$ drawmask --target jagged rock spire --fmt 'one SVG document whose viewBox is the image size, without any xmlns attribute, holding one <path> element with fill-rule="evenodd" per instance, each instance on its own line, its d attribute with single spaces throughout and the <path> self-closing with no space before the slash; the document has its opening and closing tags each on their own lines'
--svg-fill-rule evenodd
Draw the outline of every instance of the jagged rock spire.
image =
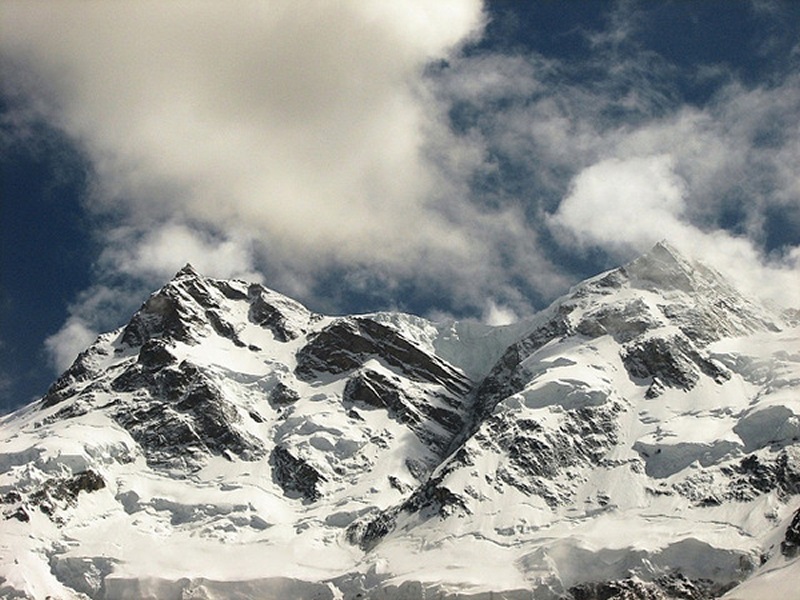
<svg viewBox="0 0 800 600">
<path fill-rule="evenodd" d="M 187 262 L 175 275 L 173 279 L 178 279 L 188 277 L 197 277 L 201 275 L 190 262 Z"/>
</svg>

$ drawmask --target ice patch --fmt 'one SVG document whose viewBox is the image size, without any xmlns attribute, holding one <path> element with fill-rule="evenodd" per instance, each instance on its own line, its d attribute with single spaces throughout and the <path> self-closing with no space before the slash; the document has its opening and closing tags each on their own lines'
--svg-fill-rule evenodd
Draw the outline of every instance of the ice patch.
<svg viewBox="0 0 800 600">
<path fill-rule="evenodd" d="M 646 462 L 645 470 L 648 475 L 655 478 L 665 478 L 681 471 L 697 461 L 703 468 L 717 463 L 723 459 L 741 453 L 741 446 L 735 442 L 724 440 L 707 443 L 680 442 L 673 444 L 650 444 L 638 441 L 632 446 Z"/>
<path fill-rule="evenodd" d="M 115 560 L 105 557 L 63 557 L 56 555 L 51 558 L 51 569 L 56 578 L 66 586 L 80 593 L 85 594 L 92 598 L 100 598 L 104 585 L 104 580 L 113 570 Z"/>
<path fill-rule="evenodd" d="M 557 405 L 569 410 L 601 405 L 605 403 L 609 396 L 610 390 L 594 388 L 582 381 L 570 379 L 564 379 L 538 383 L 526 389 L 520 394 L 526 407 L 530 409 L 535 409 Z"/>
<path fill-rule="evenodd" d="M 24 450 L 17 452 L 6 453 L 0 454 L 0 474 L 5 473 L 15 467 L 38 462 L 41 456 L 44 452 L 44 449 L 36 447 L 31 447 Z"/>
<path fill-rule="evenodd" d="M 745 445 L 745 449 L 749 452 L 768 445 L 795 442 L 800 438 L 800 418 L 791 410 L 785 406 L 775 405 L 762 409 L 757 408 L 749 412 L 733 427 L 733 431 L 741 438 Z"/>
<path fill-rule="evenodd" d="M 212 599 L 217 598 L 235 598 L 239 600 L 262 600 L 269 599 L 294 600 L 335 600 L 334 592 L 327 583 L 309 582 L 286 577 L 279 577 L 242 581 L 219 581 L 203 578 L 184 578 L 173 580 L 154 578 L 130 579 L 110 576 L 105 581 L 105 597 L 120 600 L 140 600 L 144 598 L 157 598 L 161 600 Z"/>
<path fill-rule="evenodd" d="M 165 511 L 171 514 L 170 522 L 174 526 L 197 522 L 218 517 L 230 516 L 233 513 L 240 513 L 245 512 L 250 508 L 246 505 L 216 504 L 185 504 L 177 502 L 164 498 L 154 498 L 150 501 L 150 505 L 157 511 Z"/>
<path fill-rule="evenodd" d="M 565 590 L 579 584 L 624 579 L 633 575 L 649 581 L 659 576 L 677 572 L 690 579 L 710 579 L 719 584 L 728 584 L 740 581 L 755 569 L 756 561 L 753 555 L 738 550 L 716 548 L 704 541 L 692 538 L 683 539 L 656 551 L 650 551 L 633 548 L 594 548 L 581 546 L 578 541 L 569 538 L 538 549 L 519 560 L 520 568 L 532 575 L 555 571 Z"/>
</svg>

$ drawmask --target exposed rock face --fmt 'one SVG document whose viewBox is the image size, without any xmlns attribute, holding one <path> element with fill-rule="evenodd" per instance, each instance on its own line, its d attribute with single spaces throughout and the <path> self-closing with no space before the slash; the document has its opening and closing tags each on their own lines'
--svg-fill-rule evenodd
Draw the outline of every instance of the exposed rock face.
<svg viewBox="0 0 800 600">
<path fill-rule="evenodd" d="M 680 335 L 665 338 L 661 337 L 645 339 L 631 343 L 624 347 L 622 359 L 625 366 L 632 377 L 657 381 L 662 386 L 674 387 L 686 391 L 693 389 L 702 372 L 720 384 L 731 376 L 724 368 L 701 356 L 689 339 Z M 659 394 L 651 393 L 651 398 Z"/>
<path fill-rule="evenodd" d="M 788 558 L 794 558 L 800 555 L 800 508 L 794 514 L 792 520 L 786 530 L 783 541 L 781 543 L 781 553 Z"/>
<path fill-rule="evenodd" d="M 246 305 L 249 321 L 271 332 L 276 340 L 286 342 L 296 338 L 305 331 L 304 324 L 314 317 L 298 303 L 273 292 L 258 284 L 245 285 L 240 283 L 206 279 L 198 275 L 191 266 L 186 265 L 171 282 L 150 297 L 122 331 L 121 341 L 129 347 L 139 347 L 152 338 L 169 339 L 191 344 L 197 344 L 212 331 L 239 346 L 244 345 L 238 336 L 236 323 L 230 321 L 223 307 L 232 303 Z"/>
<path fill-rule="evenodd" d="M 753 500 L 761 494 L 776 491 L 784 497 L 800 494 L 800 456 L 795 447 L 774 452 L 765 452 L 749 454 L 733 465 L 722 469 L 723 474 L 730 478 L 729 487 L 729 498 L 741 501 Z"/>
<path fill-rule="evenodd" d="M 527 384 L 530 378 L 530 374 L 522 364 L 524 360 L 549 343 L 553 341 L 564 337 L 570 333 L 572 328 L 568 318 L 569 308 L 559 307 L 555 316 L 536 328 L 522 339 L 509 347 L 477 389 L 476 396 L 476 425 L 492 411 L 497 403 L 519 391 Z"/>
<path fill-rule="evenodd" d="M 79 354 L 73 363 L 50 387 L 40 403 L 42 409 L 49 408 L 75 395 L 78 387 L 91 382 L 101 374 L 98 366 L 108 354 L 108 350 L 102 342 L 106 340 L 110 334 L 102 336 L 91 346 Z"/>
<path fill-rule="evenodd" d="M 359 546 L 362 550 L 367 551 L 372 549 L 387 535 L 393 531 L 396 525 L 397 515 L 400 509 L 395 508 L 385 511 L 381 511 L 370 517 L 353 523 L 347 530 L 347 539 L 349 543 Z"/>
<path fill-rule="evenodd" d="M 135 403 L 120 402 L 113 414 L 113 419 L 128 431 L 141 448 L 150 466 L 155 468 L 195 470 L 201 467 L 208 455 L 235 456 L 244 460 L 255 460 L 266 454 L 262 444 L 237 426 L 242 420 L 236 408 L 227 401 L 217 386 L 194 365 L 185 361 L 176 367 L 166 367 L 154 373 L 141 369 L 139 363 L 131 366 L 112 382 L 112 388 L 117 391 L 137 392 L 139 397 Z"/>
<path fill-rule="evenodd" d="M 137 363 L 145 369 L 152 371 L 158 370 L 171 365 L 177 361 L 176 357 L 170 352 L 168 344 L 162 340 L 149 340 L 142 345 L 138 355 Z"/>
<path fill-rule="evenodd" d="M 400 389 L 387 377 L 377 372 L 366 370 L 355 375 L 347 380 L 343 395 L 343 400 L 356 406 L 386 409 L 395 418 L 404 423 L 418 424 L 421 419 L 420 414 L 409 403 L 409 399 L 403 397 Z"/>
<path fill-rule="evenodd" d="M 249 285 L 247 292 L 250 303 L 248 315 L 249 320 L 263 328 L 270 330 L 277 341 L 287 342 L 295 339 L 305 332 L 303 328 L 292 322 L 280 308 L 280 303 L 287 304 L 270 297 L 269 291 L 257 284 Z M 304 310 L 299 305 L 291 307 L 295 310 Z"/>
<path fill-rule="evenodd" d="M 276 446 L 273 450 L 270 458 L 273 468 L 273 473 L 276 480 L 286 493 L 291 495 L 298 494 L 307 501 L 313 501 L 318 499 L 322 496 L 317 486 L 326 479 L 317 470 L 304 460 L 293 456 L 291 452 L 280 446 Z"/>
<path fill-rule="evenodd" d="M 462 431 L 463 425 L 459 403 L 444 393 L 421 398 L 407 395 L 398 379 L 364 368 L 348 378 L 342 397 L 346 407 L 353 407 L 359 410 L 380 409 L 386 410 L 390 417 L 409 427 L 419 439 L 430 446 L 439 454 L 443 453 L 449 446 L 455 436 Z"/>
<path fill-rule="evenodd" d="M 607 452 L 617 441 L 617 414 L 621 409 L 620 405 L 611 405 L 601 407 L 583 407 L 566 412 L 557 427 L 545 427 L 534 419 L 511 419 L 506 415 L 493 415 L 473 438 L 482 449 L 502 453 L 508 456 L 508 464 L 496 473 L 500 482 L 513 486 L 527 495 L 539 495 L 551 506 L 563 505 L 571 500 L 573 491 L 570 486 L 558 482 L 558 478 L 573 467 L 585 467 L 599 465 Z"/>
<path fill-rule="evenodd" d="M 272 404 L 276 406 L 287 406 L 295 403 L 300 399 L 300 395 L 296 391 L 280 381 L 276 383 L 269 395 L 269 399 Z"/>
<path fill-rule="evenodd" d="M 0 503 L 4 505 L 3 515 L 5 519 L 14 519 L 24 522 L 30 521 L 32 511 L 39 511 L 57 524 L 63 523 L 60 513 L 67 508 L 74 506 L 81 492 L 90 493 L 106 488 L 106 483 L 100 474 L 92 470 L 86 470 L 69 477 L 52 477 L 26 491 L 9 491 L 0 498 Z"/>
<path fill-rule="evenodd" d="M 340 374 L 358 369 L 369 359 L 377 359 L 398 370 L 405 375 L 417 381 L 444 385 L 450 391 L 463 394 L 470 389 L 470 382 L 461 374 L 441 360 L 422 351 L 395 331 L 369 318 L 347 318 L 338 320 L 311 337 L 310 342 L 298 352 L 295 372 L 302 380 L 311 381 L 320 373 Z"/>
<path fill-rule="evenodd" d="M 661 576 L 651 583 L 632 578 L 615 581 L 582 584 L 569 589 L 572 599 L 577 600 L 699 600 L 718 597 L 732 587 L 728 585 L 720 586 L 709 580 L 692 581 L 679 574 Z"/>
<path fill-rule="evenodd" d="M 649 306 L 639 297 L 625 303 L 608 305 L 601 305 L 597 310 L 588 312 L 577 325 L 576 332 L 591 338 L 595 338 L 604 335 L 610 335 L 618 342 L 622 344 L 630 341 L 640 336 L 649 330 L 659 325 L 658 319 L 652 314 Z"/>
<path fill-rule="evenodd" d="M 149 298 L 131 320 L 124 330 L 122 336 L 122 342 L 131 347 L 140 346 L 150 339 L 159 336 L 189 343 L 196 342 L 196 333 L 200 332 L 206 323 L 204 315 L 195 302 L 188 302 L 181 296 L 188 295 L 185 287 L 171 283 Z M 198 295 L 198 291 L 195 287 L 193 295 Z M 208 309 L 213 309 L 213 303 Z M 187 274 L 183 271 L 179 275 Z"/>
</svg>

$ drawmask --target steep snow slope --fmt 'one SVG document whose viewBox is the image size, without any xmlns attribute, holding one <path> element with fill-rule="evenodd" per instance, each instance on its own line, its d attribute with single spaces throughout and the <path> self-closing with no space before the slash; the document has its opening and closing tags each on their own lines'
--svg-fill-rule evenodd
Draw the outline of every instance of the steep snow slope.
<svg viewBox="0 0 800 600">
<path fill-rule="evenodd" d="M 756 598 L 799 575 L 797 497 L 800 490 L 800 333 L 767 308 L 742 296 L 713 271 L 661 244 L 634 262 L 580 284 L 530 321 L 499 329 L 472 323 L 436 323 L 396 312 L 345 318 L 320 316 L 260 285 L 204 278 L 189 267 L 149 298 L 125 328 L 100 336 L 40 400 L 0 422 L 0 597 L 121 598 L 410 598 L 439 597 L 644 598 Z"/>
</svg>

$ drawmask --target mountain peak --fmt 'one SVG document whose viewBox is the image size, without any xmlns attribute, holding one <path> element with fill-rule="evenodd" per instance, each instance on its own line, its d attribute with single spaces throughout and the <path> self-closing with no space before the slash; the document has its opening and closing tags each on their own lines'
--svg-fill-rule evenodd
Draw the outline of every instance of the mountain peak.
<svg viewBox="0 0 800 600">
<path fill-rule="evenodd" d="M 631 280 L 646 284 L 653 284 L 657 287 L 664 290 L 678 290 L 686 292 L 696 292 L 701 287 L 699 279 L 714 280 L 721 278 L 710 269 L 684 256 L 673 246 L 663 239 L 655 245 L 652 249 L 621 268 L 621 269 Z"/>
<path fill-rule="evenodd" d="M 702 262 L 687 257 L 666 241 L 661 241 L 647 252 L 625 265 L 576 286 L 567 298 L 557 301 L 557 318 L 566 311 L 582 333 L 610 333 L 618 339 L 628 341 L 651 328 L 670 325 L 675 326 L 690 339 L 702 346 L 725 337 L 744 335 L 759 331 L 779 331 L 781 318 L 756 300 L 748 298 L 733 286 L 719 273 Z"/>
<path fill-rule="evenodd" d="M 182 279 L 192 277 L 192 278 L 199 277 L 200 274 L 191 263 L 187 262 L 175 275 L 172 280 L 178 279 Z"/>
<path fill-rule="evenodd" d="M 655 244 L 654 247 L 646 254 L 656 255 L 662 257 L 667 260 L 671 260 L 677 262 L 686 260 L 677 248 L 664 239 Z"/>
</svg>

